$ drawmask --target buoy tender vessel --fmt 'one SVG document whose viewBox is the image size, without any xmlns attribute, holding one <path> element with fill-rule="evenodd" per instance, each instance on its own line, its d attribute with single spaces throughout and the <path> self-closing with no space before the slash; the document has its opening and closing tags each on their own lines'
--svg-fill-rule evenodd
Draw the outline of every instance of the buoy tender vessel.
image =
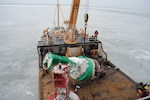
<svg viewBox="0 0 150 100">
<path fill-rule="evenodd" d="M 110 61 L 108 60 L 106 52 L 103 49 L 102 42 L 98 38 L 98 31 L 96 30 L 93 35 L 87 34 L 86 30 L 87 26 L 88 18 L 88 13 L 85 13 L 85 27 L 78 30 L 76 27 L 77 18 L 80 4 L 80 0 L 72 0 L 72 4 L 71 8 L 70 19 L 63 22 L 68 26 L 66 27 L 60 26 L 59 21 L 59 11 L 60 7 L 58 2 L 57 6 L 58 14 L 58 25 L 52 28 L 48 28 L 43 30 L 43 34 L 37 46 L 38 53 L 39 59 L 39 100 L 133 100 L 137 99 L 137 93 L 136 86 L 138 84 L 124 73 Z"/>
</svg>

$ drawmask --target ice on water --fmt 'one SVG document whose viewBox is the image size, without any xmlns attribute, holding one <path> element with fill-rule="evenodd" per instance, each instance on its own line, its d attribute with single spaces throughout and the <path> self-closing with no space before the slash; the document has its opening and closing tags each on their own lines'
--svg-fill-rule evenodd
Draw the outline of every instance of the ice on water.
<svg viewBox="0 0 150 100">
<path fill-rule="evenodd" d="M 39 38 L 42 34 L 42 30 L 48 27 L 50 28 L 53 21 L 54 7 L 46 6 L 13 6 L 10 5 L 6 6 L 0 6 L 0 67 L 0 100 L 7 100 L 11 98 L 13 100 L 37 100 L 38 96 L 38 59 L 36 46 Z M 142 81 L 145 82 L 150 83 L 150 69 L 149 65 L 150 59 L 150 45 L 149 47 L 150 42 L 149 37 L 150 39 L 150 27 L 149 29 L 150 24 L 149 13 L 144 13 L 144 14 L 139 11 L 133 11 L 122 9 L 101 8 L 97 9 L 93 9 L 89 10 L 89 19 L 87 32 L 91 34 L 97 29 L 100 33 L 98 38 L 102 41 L 104 49 L 108 54 L 108 58 L 124 72 L 136 81 L 138 82 Z M 83 19 L 84 13 L 84 9 L 80 9 L 80 12 L 78 17 L 77 28 L 84 27 Z M 67 13 L 68 9 L 67 6 L 63 8 L 64 13 Z M 70 15 L 64 15 L 66 19 Z"/>
</svg>

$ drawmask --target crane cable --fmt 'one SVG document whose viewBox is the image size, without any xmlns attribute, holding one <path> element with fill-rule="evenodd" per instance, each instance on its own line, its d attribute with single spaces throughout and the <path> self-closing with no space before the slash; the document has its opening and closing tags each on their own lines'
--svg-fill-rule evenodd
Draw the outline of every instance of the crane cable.
<svg viewBox="0 0 150 100">
<path fill-rule="evenodd" d="M 85 9 L 85 13 L 88 13 L 89 5 L 89 0 L 86 0 Z"/>
<path fill-rule="evenodd" d="M 84 38 L 84 44 L 85 42 L 86 32 L 88 19 L 88 14 L 89 4 L 89 0 L 86 0 L 85 11 L 84 18 L 85 26 L 84 24 L 85 29 Z"/>
<path fill-rule="evenodd" d="M 89 4 L 89 0 L 86 0 L 85 10 L 84 19 L 85 24 L 87 24 L 88 20 L 88 14 Z"/>
</svg>

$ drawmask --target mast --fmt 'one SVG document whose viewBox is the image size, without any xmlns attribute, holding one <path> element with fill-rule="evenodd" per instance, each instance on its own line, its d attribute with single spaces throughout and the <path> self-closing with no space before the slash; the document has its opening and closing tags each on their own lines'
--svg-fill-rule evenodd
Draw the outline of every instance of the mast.
<svg viewBox="0 0 150 100">
<path fill-rule="evenodd" d="M 57 13 L 58 17 L 57 15 L 58 19 L 58 27 L 59 25 L 59 0 L 57 0 L 57 11 L 58 15 Z"/>
</svg>

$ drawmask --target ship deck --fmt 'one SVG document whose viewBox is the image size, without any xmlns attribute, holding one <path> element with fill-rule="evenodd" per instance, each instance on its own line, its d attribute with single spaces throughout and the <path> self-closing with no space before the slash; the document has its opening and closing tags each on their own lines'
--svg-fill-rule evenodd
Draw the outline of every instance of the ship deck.
<svg viewBox="0 0 150 100">
<path fill-rule="evenodd" d="M 125 74 L 117 68 L 113 68 L 109 66 L 103 66 L 106 72 L 106 76 L 100 79 L 94 80 L 95 81 L 90 81 L 82 83 L 75 82 L 74 80 L 70 80 L 70 89 L 74 91 L 75 87 L 74 85 L 77 83 L 81 86 L 80 87 L 76 92 L 76 93 L 80 98 L 80 100 L 133 100 L 137 99 L 136 92 L 136 82 L 131 79 Z M 51 71 L 48 71 L 43 78 L 43 73 L 45 73 L 41 67 L 39 70 L 39 100 L 47 100 L 49 94 L 53 92 L 54 90 L 53 86 L 54 84 L 52 75 Z"/>
</svg>

